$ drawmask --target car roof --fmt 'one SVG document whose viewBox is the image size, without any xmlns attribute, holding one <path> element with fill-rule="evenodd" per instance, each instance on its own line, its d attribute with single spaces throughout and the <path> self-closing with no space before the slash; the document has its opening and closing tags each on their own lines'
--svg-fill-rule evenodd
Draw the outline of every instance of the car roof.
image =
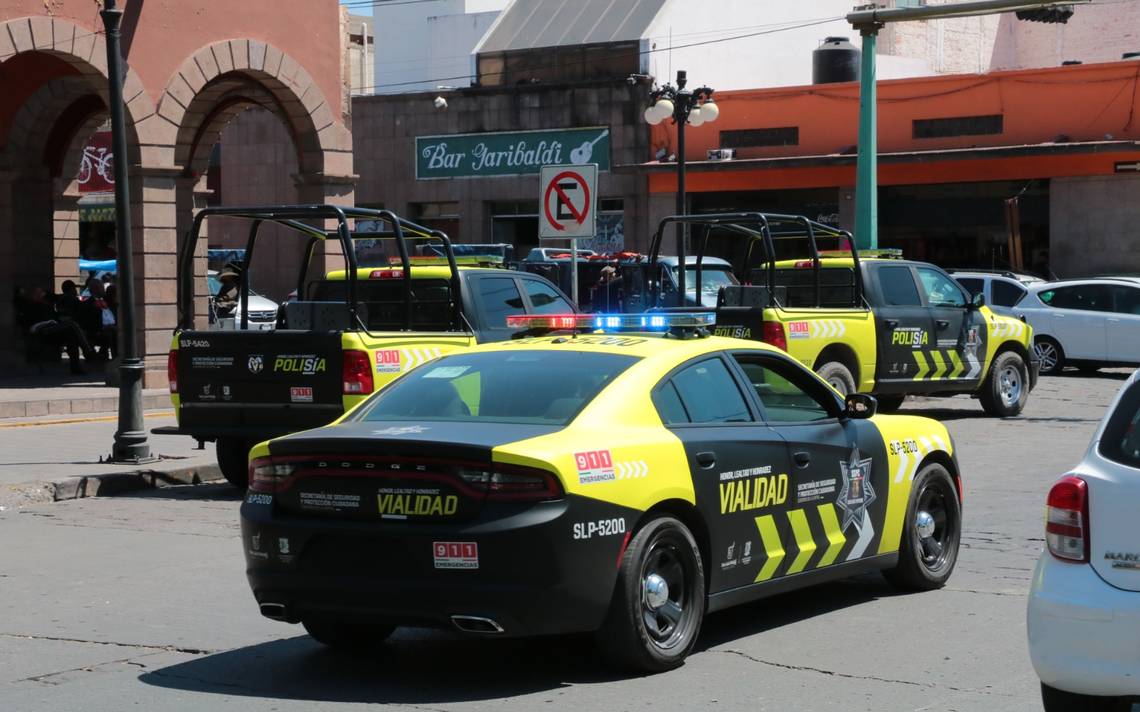
<svg viewBox="0 0 1140 712">
<path fill-rule="evenodd" d="M 731 268 L 731 263 L 722 258 L 711 256 L 704 256 L 702 259 L 702 267 L 707 266 L 726 267 Z M 677 266 L 679 263 L 679 257 L 674 255 L 662 255 L 658 257 L 658 262 L 671 266 Z M 696 255 L 686 255 L 686 266 L 695 265 L 697 261 Z"/>
<path fill-rule="evenodd" d="M 1081 278 L 1075 278 L 1056 280 L 1029 285 L 1033 289 L 1037 291 L 1042 291 L 1067 286 L 1077 286 L 1090 284 L 1113 285 L 1111 284 L 1133 286 L 1140 285 L 1140 278 L 1136 277 L 1085 277 Z"/>
<path fill-rule="evenodd" d="M 679 338 L 669 335 L 650 333 L 617 332 L 613 333 L 585 333 L 573 335 L 566 333 L 496 342 L 475 346 L 460 353 L 509 351 L 523 349 L 623 354 L 643 359 L 674 360 L 678 363 L 702 354 L 726 349 L 766 351 L 787 356 L 786 352 L 759 341 L 714 336 L 695 338 Z"/>
</svg>

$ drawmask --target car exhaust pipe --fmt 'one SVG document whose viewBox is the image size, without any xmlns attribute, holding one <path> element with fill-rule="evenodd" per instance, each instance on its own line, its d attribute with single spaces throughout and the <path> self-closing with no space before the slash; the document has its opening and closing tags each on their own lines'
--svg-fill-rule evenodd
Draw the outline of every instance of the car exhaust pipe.
<svg viewBox="0 0 1140 712">
<path fill-rule="evenodd" d="M 505 632 L 503 627 L 495 621 L 491 619 L 483 617 L 462 615 L 454 615 L 450 617 L 452 622 L 458 630 L 466 633 L 483 634 L 500 634 Z"/>
<path fill-rule="evenodd" d="M 260 612 L 264 617 L 283 622 L 295 622 L 289 616 L 285 604 L 269 602 L 259 604 Z"/>
</svg>

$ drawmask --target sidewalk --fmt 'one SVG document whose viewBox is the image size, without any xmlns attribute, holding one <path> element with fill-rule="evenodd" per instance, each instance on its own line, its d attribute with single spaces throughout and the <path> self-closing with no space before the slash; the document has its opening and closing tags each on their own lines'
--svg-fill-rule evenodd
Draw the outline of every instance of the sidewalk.
<svg viewBox="0 0 1140 712">
<path fill-rule="evenodd" d="M 0 424 L 11 418 L 30 418 L 42 416 L 56 416 L 61 417 L 102 413 L 116 413 L 118 408 L 118 389 L 104 384 L 101 372 L 81 376 L 61 375 L 58 368 L 49 373 L 30 375 L 0 375 Z M 142 392 L 143 410 L 161 409 L 171 410 L 169 394 L 166 389 L 147 389 Z"/>
<path fill-rule="evenodd" d="M 35 501 L 48 501 L 114 494 L 129 490 L 221 480 L 213 446 L 209 444 L 202 450 L 197 450 L 195 441 L 188 437 L 148 435 L 151 428 L 174 424 L 174 418 L 164 411 L 148 413 L 144 420 L 152 453 L 160 457 L 159 461 L 145 465 L 124 465 L 99 462 L 110 454 L 118 422 L 113 414 L 78 418 L 0 418 L 0 507 L 15 506 Z"/>
</svg>

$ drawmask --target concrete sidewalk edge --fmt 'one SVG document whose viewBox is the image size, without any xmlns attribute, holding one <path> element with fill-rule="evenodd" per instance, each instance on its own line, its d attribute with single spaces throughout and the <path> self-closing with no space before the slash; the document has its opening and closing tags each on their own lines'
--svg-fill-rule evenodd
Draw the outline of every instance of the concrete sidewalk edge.
<svg viewBox="0 0 1140 712">
<path fill-rule="evenodd" d="M 45 483 L 28 483 L 27 487 L 44 487 L 50 492 L 53 502 L 90 497 L 109 496 L 146 489 L 152 489 L 186 485 L 194 485 L 224 481 L 219 466 L 215 464 L 203 464 L 163 470 L 143 469 L 131 471 L 70 477 Z"/>
</svg>

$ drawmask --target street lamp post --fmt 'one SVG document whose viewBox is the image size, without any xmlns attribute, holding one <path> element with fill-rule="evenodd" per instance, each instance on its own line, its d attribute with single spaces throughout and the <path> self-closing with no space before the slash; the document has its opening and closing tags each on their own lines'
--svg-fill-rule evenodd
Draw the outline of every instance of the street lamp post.
<svg viewBox="0 0 1140 712">
<path fill-rule="evenodd" d="M 123 11 L 116 7 L 115 0 L 106 0 L 100 14 L 105 25 L 109 89 L 108 94 L 112 131 L 112 153 L 114 166 L 117 260 L 117 272 L 120 297 L 118 319 L 120 346 L 118 424 L 111 455 L 111 462 L 138 464 L 155 460 L 148 443 L 142 415 L 141 390 L 145 366 L 139 357 L 135 323 L 135 309 L 133 271 L 133 256 L 127 166 L 128 162 L 123 91 L 123 66 L 121 54 L 120 29 Z"/>
<path fill-rule="evenodd" d="M 691 90 L 687 88 L 687 71 L 678 70 L 676 80 L 676 87 L 668 83 L 651 91 L 650 97 L 653 103 L 644 111 L 644 118 L 650 125 L 656 125 L 671 117 L 677 128 L 677 186 L 675 215 L 686 215 L 685 176 L 686 165 L 685 150 L 685 128 L 687 123 L 695 127 L 705 123 L 713 123 L 719 116 L 719 108 L 713 99 L 714 90 L 706 85 Z M 679 306 L 684 304 L 686 265 L 680 264 L 678 270 Z M 686 225 L 679 221 L 676 225 L 676 235 L 679 247 L 683 241 Z"/>
</svg>

